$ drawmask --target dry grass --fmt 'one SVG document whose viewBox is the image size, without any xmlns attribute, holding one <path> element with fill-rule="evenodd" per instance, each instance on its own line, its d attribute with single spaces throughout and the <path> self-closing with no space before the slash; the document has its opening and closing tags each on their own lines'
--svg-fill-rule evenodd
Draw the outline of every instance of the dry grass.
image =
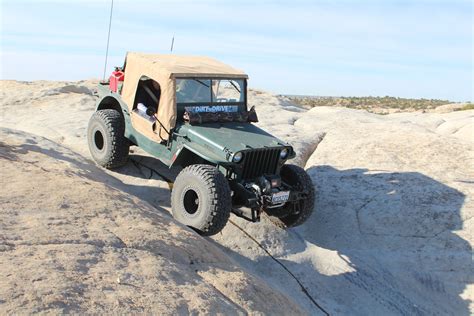
<svg viewBox="0 0 474 316">
<path fill-rule="evenodd" d="M 309 108 L 320 106 L 339 106 L 357 109 L 363 109 L 370 112 L 381 113 L 386 112 L 383 110 L 388 110 L 413 111 L 434 109 L 439 106 L 452 103 L 450 100 L 428 99 L 414 99 L 394 97 L 385 96 L 385 97 L 318 97 L 296 96 L 290 96 L 289 98 L 294 102 L 304 107 Z"/>
<path fill-rule="evenodd" d="M 468 103 L 466 104 L 461 108 L 457 109 L 454 110 L 457 111 L 472 110 L 474 110 L 474 104 L 470 103 Z"/>
</svg>

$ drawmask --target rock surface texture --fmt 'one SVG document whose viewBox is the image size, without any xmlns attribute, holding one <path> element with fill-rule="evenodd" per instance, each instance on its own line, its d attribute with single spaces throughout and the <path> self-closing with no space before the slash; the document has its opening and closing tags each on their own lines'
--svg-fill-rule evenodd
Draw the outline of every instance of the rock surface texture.
<svg viewBox="0 0 474 316">
<path fill-rule="evenodd" d="M 468 315 L 474 313 L 474 266 L 472 258 L 474 201 L 474 110 L 445 113 L 404 113 L 381 115 L 343 108 L 321 107 L 305 111 L 283 98 L 259 91 L 249 92 L 249 103 L 256 106 L 260 121 L 258 125 L 292 144 L 299 154 L 294 162 L 308 170 L 317 191 L 315 212 L 308 222 L 297 228 L 284 230 L 273 220 L 264 216 L 260 224 L 249 223 L 233 216 L 223 232 L 211 238 L 203 238 L 170 218 L 169 182 L 176 174 L 139 149 L 132 148 L 130 163 L 114 172 L 99 169 L 90 161 L 85 134 L 87 122 L 94 109 L 93 82 L 27 82 L 1 81 L 0 166 L 1 170 L 0 215 L 0 313 L 63 312 L 93 313 L 112 312 L 158 312 L 162 314 L 214 313 L 235 314 L 299 314 L 414 315 L 437 314 Z"/>
</svg>

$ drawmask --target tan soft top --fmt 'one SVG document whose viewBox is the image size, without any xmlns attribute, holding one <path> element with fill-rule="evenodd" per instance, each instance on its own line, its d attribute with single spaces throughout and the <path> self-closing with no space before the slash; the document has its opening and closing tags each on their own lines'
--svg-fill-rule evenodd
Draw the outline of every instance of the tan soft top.
<svg viewBox="0 0 474 316">
<path fill-rule="evenodd" d="M 156 132 L 162 140 L 168 139 L 168 134 L 163 129 L 169 131 L 175 126 L 177 113 L 176 102 L 176 97 L 175 78 L 186 77 L 206 77 L 211 78 L 215 77 L 234 78 L 249 78 L 245 73 L 230 66 L 208 57 L 196 56 L 164 55 L 128 52 L 126 57 L 125 64 L 125 77 L 122 92 L 122 98 L 127 104 L 130 110 L 132 110 L 137 87 L 140 79 L 145 76 L 158 82 L 160 86 L 161 92 L 158 108 L 157 117 L 163 126 L 156 124 Z"/>
</svg>

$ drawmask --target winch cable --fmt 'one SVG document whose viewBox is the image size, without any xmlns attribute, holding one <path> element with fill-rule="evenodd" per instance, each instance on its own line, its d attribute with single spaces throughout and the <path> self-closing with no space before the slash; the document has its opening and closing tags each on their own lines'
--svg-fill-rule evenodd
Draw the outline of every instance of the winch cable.
<svg viewBox="0 0 474 316">
<path fill-rule="evenodd" d="M 300 287 L 302 291 L 313 304 L 313 305 L 327 316 L 331 315 L 310 295 L 310 294 L 306 288 L 294 273 L 279 260 L 272 255 L 262 244 L 235 222 L 229 219 L 229 223 L 233 225 L 256 244 L 260 248 L 273 260 L 279 265 L 297 282 Z"/>
<path fill-rule="evenodd" d="M 235 222 L 229 218 L 229 223 L 236 227 L 238 229 L 246 236 L 250 239 L 270 257 L 274 261 L 284 269 L 298 284 L 305 295 L 312 303 L 315 307 L 328 316 L 330 315 L 311 295 L 307 289 L 304 285 L 294 273 L 279 260 L 271 254 L 271 252 L 265 248 L 262 244 Z M 148 179 L 152 178 L 154 174 L 160 177 L 166 181 L 171 189 L 173 184 L 172 180 L 165 176 L 155 169 L 146 165 L 139 161 L 133 159 L 129 159 L 139 171 L 141 166 L 142 167 L 150 171 L 150 176 L 149 174 Z"/>
</svg>

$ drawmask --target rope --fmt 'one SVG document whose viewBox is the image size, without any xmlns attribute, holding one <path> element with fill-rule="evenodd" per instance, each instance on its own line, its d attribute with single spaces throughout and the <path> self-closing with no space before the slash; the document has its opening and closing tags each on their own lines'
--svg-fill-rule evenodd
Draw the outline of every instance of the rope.
<svg viewBox="0 0 474 316">
<path fill-rule="evenodd" d="M 302 291 L 315 306 L 327 316 L 331 315 L 318 303 L 316 301 L 309 293 L 308 291 L 299 279 L 280 261 L 271 254 L 263 245 L 247 232 L 233 221 L 229 219 L 229 222 L 241 231 L 249 238 L 253 241 L 272 259 L 286 271 L 299 285 Z"/>
<path fill-rule="evenodd" d="M 105 78 L 107 66 L 108 55 L 110 38 L 111 28 L 112 19 L 113 7 L 113 0 L 111 0 L 111 4 L 109 21 L 108 34 L 107 40 L 107 44 L 105 58 L 105 62 L 103 76 L 103 80 L 105 80 Z"/>
</svg>

